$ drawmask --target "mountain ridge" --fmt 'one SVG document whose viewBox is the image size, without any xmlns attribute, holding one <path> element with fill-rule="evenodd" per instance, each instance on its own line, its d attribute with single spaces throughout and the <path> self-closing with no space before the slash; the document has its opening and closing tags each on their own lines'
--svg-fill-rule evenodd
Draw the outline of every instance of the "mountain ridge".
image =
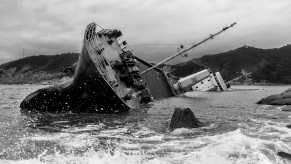
<svg viewBox="0 0 291 164">
<path fill-rule="evenodd" d="M 251 82 L 282 83 L 291 84 L 291 45 L 289 44 L 279 48 L 265 49 L 248 46 L 243 46 L 239 48 L 216 54 L 206 55 L 199 58 L 194 58 L 184 62 L 172 65 L 170 65 L 170 69 L 175 76 L 183 77 L 206 68 L 209 68 L 214 71 L 219 71 L 227 81 L 231 80 L 242 75 L 242 72 L 246 72 L 251 73 Z M 62 53 L 64 54 L 50 55 L 46 55 L 32 56 L 9 62 L 0 65 L 0 83 L 5 83 L 5 78 L 10 77 L 24 77 L 19 74 L 29 73 L 26 75 L 31 76 L 43 73 L 53 76 L 54 74 L 58 74 L 58 76 L 66 76 L 65 70 L 77 62 L 79 54 L 77 53 Z M 19 83 L 16 78 L 9 81 L 11 82 Z M 21 82 L 26 83 L 31 81 L 29 80 L 23 80 L 22 78 Z"/>
</svg>

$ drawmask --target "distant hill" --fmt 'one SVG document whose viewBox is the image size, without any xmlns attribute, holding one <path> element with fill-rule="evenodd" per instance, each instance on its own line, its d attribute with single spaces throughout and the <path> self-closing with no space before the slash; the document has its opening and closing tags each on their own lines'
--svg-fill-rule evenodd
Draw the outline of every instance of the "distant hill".
<svg viewBox="0 0 291 164">
<path fill-rule="evenodd" d="M 66 67 L 70 66 L 78 60 L 79 53 L 64 53 L 64 54 L 52 55 L 43 55 L 26 57 L 18 60 L 13 61 L 0 65 L 0 69 L 3 69 L 8 70 L 6 69 L 16 68 L 16 72 L 17 72 L 21 70 L 25 67 L 26 67 L 26 71 L 30 71 L 37 72 L 42 71 L 52 73 L 60 72 Z"/>
<path fill-rule="evenodd" d="M 177 64 L 171 66 L 171 70 L 173 74 L 179 77 L 183 77 L 209 67 L 214 71 L 220 71 L 222 75 L 227 81 L 242 75 L 242 72 L 247 72 L 251 73 L 250 78 L 252 82 L 277 83 L 286 83 L 291 84 L 291 44 L 280 48 L 268 49 L 262 49 L 246 46 L 241 47 L 237 49 L 214 55 L 206 55 L 200 58 L 190 60 L 186 62 Z M 55 78 L 59 78 L 68 75 L 64 71 L 65 69 L 70 67 L 77 62 L 79 54 L 77 53 L 63 53 L 65 54 L 53 55 L 41 55 L 28 57 L 0 65 L 0 83 L 32 83 Z"/>
<path fill-rule="evenodd" d="M 0 65 L 0 83 L 31 83 L 40 82 L 44 80 L 51 80 L 56 78 L 60 78 L 67 75 L 64 71 L 67 68 L 72 66 L 78 59 L 79 53 L 62 53 L 64 54 L 52 55 L 43 55 L 26 57 L 18 60 L 13 61 Z"/>
<path fill-rule="evenodd" d="M 291 45 L 288 45 L 280 48 L 268 49 L 262 49 L 246 46 L 237 49 L 222 53 L 213 55 L 207 55 L 197 59 L 193 59 L 187 62 L 174 65 L 173 68 L 173 73 L 178 76 L 186 76 L 192 73 L 203 69 L 207 66 L 214 71 L 221 71 L 222 75 L 226 80 L 230 80 L 241 75 L 242 70 L 251 73 L 251 78 L 253 82 L 280 83 L 291 83 Z"/>
</svg>

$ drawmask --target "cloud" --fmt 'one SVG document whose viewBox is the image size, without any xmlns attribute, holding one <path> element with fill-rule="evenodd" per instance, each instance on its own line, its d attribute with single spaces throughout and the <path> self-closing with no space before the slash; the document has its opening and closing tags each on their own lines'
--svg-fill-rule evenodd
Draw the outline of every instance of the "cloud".
<svg viewBox="0 0 291 164">
<path fill-rule="evenodd" d="M 22 48 L 27 49 L 27 55 L 31 55 L 39 52 L 43 53 L 52 54 L 58 52 L 79 51 L 80 49 L 84 29 L 88 23 L 94 21 L 103 26 L 109 28 L 117 28 L 122 30 L 127 41 L 134 45 L 146 43 L 156 44 L 175 43 L 187 43 L 199 40 L 225 26 L 237 20 L 238 26 L 214 40 L 191 52 L 197 56 L 232 49 L 246 44 L 264 48 L 277 47 L 286 43 L 291 42 L 291 0 L 285 0 L 200 0 L 122 0 L 48 0 L 2 0 L 0 8 L 0 58 L 15 58 L 21 55 Z M 161 48 L 153 46 L 149 52 L 153 54 L 157 53 L 162 58 L 172 52 L 176 49 L 167 47 Z M 140 53 L 146 54 L 146 47 L 132 46 Z"/>
</svg>

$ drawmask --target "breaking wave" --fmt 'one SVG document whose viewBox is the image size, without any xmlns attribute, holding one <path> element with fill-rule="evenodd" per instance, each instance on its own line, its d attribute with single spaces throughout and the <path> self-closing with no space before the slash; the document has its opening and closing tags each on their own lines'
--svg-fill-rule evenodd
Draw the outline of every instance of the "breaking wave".
<svg viewBox="0 0 291 164">
<path fill-rule="evenodd" d="M 113 164 L 117 163 L 136 164 L 153 164 L 157 163 L 168 164 L 211 164 L 215 163 L 220 164 L 289 164 L 288 160 L 278 156 L 277 152 L 281 151 L 291 153 L 291 130 L 285 126 L 290 123 L 290 113 L 281 111 L 290 107 L 259 106 L 253 105 L 257 98 L 269 94 L 268 89 L 255 89 L 244 91 L 244 95 L 235 92 L 215 93 L 202 93 L 202 99 L 200 93 L 196 93 L 192 98 L 176 98 L 155 102 L 150 109 L 143 113 L 137 113 L 124 116 L 105 115 L 61 116 L 51 116 L 51 120 L 29 122 L 25 116 L 20 116 L 17 107 L 18 103 L 24 95 L 32 90 L 29 86 L 22 87 L 17 86 L 6 89 L 1 91 L 6 94 L 4 99 L 0 100 L 1 109 L 0 126 L 0 163 L 16 164 L 65 163 L 83 164 L 100 163 Z M 168 126 L 174 106 L 191 107 L 198 119 L 208 125 L 203 127 L 194 129 L 188 129 L 180 128 L 170 132 Z M 15 91 L 21 89 L 20 95 Z M 232 99 L 225 102 L 225 98 Z"/>
<path fill-rule="evenodd" d="M 102 130 L 99 134 L 94 134 L 94 131 L 99 130 L 103 125 L 96 126 L 91 125 L 81 128 L 72 128 L 60 133 L 56 133 L 49 135 L 38 135 L 30 137 L 22 138 L 23 143 L 40 142 L 52 142 L 61 146 L 66 150 L 56 149 L 52 152 L 45 150 L 36 157 L 32 159 L 12 160 L 2 160 L 0 163 L 84 163 L 92 164 L 95 163 L 123 163 L 130 164 L 143 163 L 147 164 L 158 163 L 176 163 L 209 164 L 216 163 L 231 164 L 235 163 L 238 164 L 253 163 L 260 164 L 285 163 L 289 162 L 276 155 L 277 151 L 291 152 L 290 146 L 291 136 L 290 130 L 278 123 L 267 121 L 262 121 L 252 120 L 252 124 L 264 124 L 264 127 L 257 128 L 253 128 L 246 124 L 242 124 L 241 128 L 225 133 L 214 135 L 192 137 L 198 129 L 185 129 L 181 128 L 167 134 L 159 134 L 148 129 L 142 128 L 134 132 L 129 132 L 129 128 L 122 128 L 107 130 Z"/>
</svg>

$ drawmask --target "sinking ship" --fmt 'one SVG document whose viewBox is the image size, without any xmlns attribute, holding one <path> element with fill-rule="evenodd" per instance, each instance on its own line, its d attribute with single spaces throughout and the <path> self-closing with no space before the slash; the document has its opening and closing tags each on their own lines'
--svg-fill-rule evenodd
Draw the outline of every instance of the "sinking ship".
<svg viewBox="0 0 291 164">
<path fill-rule="evenodd" d="M 138 108 L 142 104 L 150 103 L 154 99 L 160 99 L 175 96 L 186 92 L 195 90 L 202 91 L 211 91 L 218 90 L 222 91 L 227 88 L 219 72 L 213 73 L 208 69 L 206 69 L 183 78 L 177 79 L 168 72 L 164 71 L 161 65 L 170 60 L 211 39 L 222 32 L 233 26 L 233 24 L 210 36 L 204 40 L 154 65 L 134 55 L 132 51 L 128 48 L 127 42 L 123 39 L 121 31 L 114 29 L 103 29 L 95 23 L 91 23 L 86 28 L 84 36 L 82 49 L 74 76 L 72 80 L 62 84 L 40 89 L 30 94 L 21 102 L 20 107 L 22 112 L 29 112 L 33 111 L 42 112 L 67 112 L 82 113 L 86 112 L 109 113 L 116 113 L 125 112 L 131 109 Z"/>
</svg>

